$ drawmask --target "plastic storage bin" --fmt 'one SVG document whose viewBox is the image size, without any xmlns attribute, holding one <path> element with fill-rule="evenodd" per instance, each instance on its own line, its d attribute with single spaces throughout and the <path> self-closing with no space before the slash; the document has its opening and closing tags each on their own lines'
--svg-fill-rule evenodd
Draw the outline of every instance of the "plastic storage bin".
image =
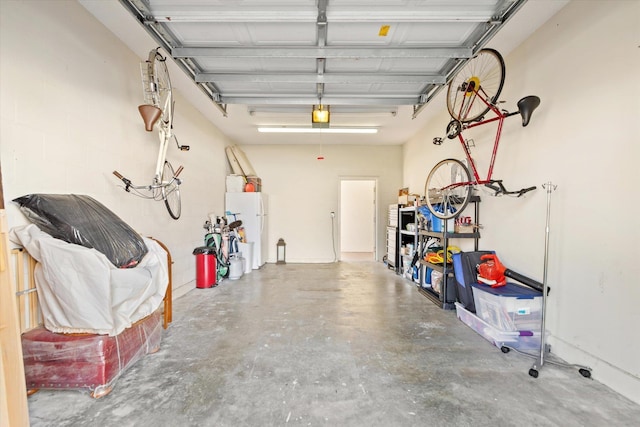
<svg viewBox="0 0 640 427">
<path fill-rule="evenodd" d="M 484 321 L 465 309 L 459 302 L 455 303 L 457 317 L 464 323 L 480 335 L 498 348 L 505 346 L 522 350 L 538 350 L 540 347 L 541 337 L 539 331 L 503 331 L 498 329 Z"/>
<path fill-rule="evenodd" d="M 481 319 L 496 328 L 503 331 L 540 331 L 542 316 L 542 292 L 512 283 L 508 283 L 504 286 L 493 288 L 487 285 L 479 284 L 472 284 L 476 315 Z"/>
<path fill-rule="evenodd" d="M 254 242 L 245 242 L 247 243 L 240 242 L 238 244 L 239 252 L 241 252 L 244 259 L 244 274 L 252 273 L 253 261 L 253 248 Z"/>
<path fill-rule="evenodd" d="M 242 258 L 242 255 L 239 251 L 230 255 L 229 262 L 229 279 L 234 280 L 240 279 L 242 277 L 244 268 L 244 258 Z"/>
</svg>

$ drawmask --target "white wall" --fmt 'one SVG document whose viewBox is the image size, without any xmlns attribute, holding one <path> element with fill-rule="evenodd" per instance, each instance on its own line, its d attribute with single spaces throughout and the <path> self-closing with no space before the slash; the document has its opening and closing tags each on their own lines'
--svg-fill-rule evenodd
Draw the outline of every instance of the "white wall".
<svg viewBox="0 0 640 427">
<path fill-rule="evenodd" d="M 276 262 L 276 243 L 279 238 L 284 238 L 287 244 L 287 262 L 332 262 L 340 252 L 339 218 L 340 180 L 351 177 L 364 177 L 377 180 L 378 209 L 376 259 L 381 260 L 385 253 L 385 228 L 388 205 L 397 202 L 397 194 L 402 178 L 402 146 L 357 146 L 325 145 L 322 153 L 325 160 L 317 160 L 321 147 L 309 145 L 294 146 L 290 145 L 243 145 L 242 148 L 257 173 L 262 179 L 263 191 L 269 195 L 269 208 L 268 237 L 269 241 L 268 262 Z M 331 211 L 336 212 L 335 230 L 332 230 Z"/>
<path fill-rule="evenodd" d="M 640 134 L 637 124 L 640 117 L 640 86 L 634 83 L 640 75 L 638 43 L 640 32 L 640 1 L 573 1 L 506 58 L 507 76 L 502 98 L 508 101 L 504 108 L 513 109 L 518 98 L 532 93 L 540 96 L 542 103 L 527 128 L 522 128 L 516 119 L 509 120 L 503 136 L 494 177 L 501 178 L 513 189 L 551 181 L 558 189 L 551 193 L 551 213 L 548 282 L 550 290 L 547 325 L 552 352 L 571 362 L 589 365 L 593 368 L 593 377 L 640 404 L 640 342 L 637 328 L 640 324 L 640 268 L 637 258 L 640 229 L 635 224 Z M 523 199 L 482 196 L 481 213 L 482 232 L 481 249 L 495 249 L 506 267 L 542 281 L 547 192 L 540 188 Z M 406 144 L 404 154 L 404 181 L 413 190 L 423 192 L 424 180 L 429 170 L 439 159 L 463 156 L 457 141 L 448 141 L 440 147 L 424 142 L 443 134 L 448 120 L 443 96 L 439 98 L 443 110 L 421 133 Z M 486 158 L 493 141 L 486 134 L 475 137 L 477 158 Z"/>
<path fill-rule="evenodd" d="M 10 227 L 28 222 L 11 201 L 15 197 L 33 193 L 69 193 L 90 195 L 106 205 L 141 234 L 158 238 L 168 246 L 173 256 L 174 288 L 186 285 L 191 288 L 195 275 L 193 248 L 203 244 L 203 225 L 209 211 L 223 213 L 225 165 L 224 146 L 230 142 L 177 92 L 176 103 L 175 131 L 182 144 L 191 145 L 191 152 L 180 152 L 173 146 L 169 147 L 168 158 L 174 166 L 184 165 L 182 192 L 182 217 L 177 222 L 170 218 L 163 203 L 140 199 L 124 192 L 111 172 L 116 169 L 136 181 L 151 180 L 157 151 L 157 133 L 146 133 L 136 108 L 142 96 L 139 78 L 139 58 L 77 3 L 70 1 L 3 1 L 1 6 L 0 65 L 0 158 Z M 149 49 L 156 46 L 150 40 Z"/>
</svg>

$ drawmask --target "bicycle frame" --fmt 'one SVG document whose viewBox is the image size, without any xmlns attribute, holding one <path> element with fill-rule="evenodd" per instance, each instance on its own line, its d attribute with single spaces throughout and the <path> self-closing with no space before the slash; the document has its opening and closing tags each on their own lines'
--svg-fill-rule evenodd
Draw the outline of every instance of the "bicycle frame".
<svg viewBox="0 0 640 427">
<path fill-rule="evenodd" d="M 164 165 L 166 159 L 166 155 L 169 143 L 172 136 L 172 133 L 169 125 L 163 122 L 159 126 L 159 138 L 160 142 L 154 178 L 154 183 L 162 187 L 162 173 Z M 171 182 L 164 185 L 169 185 L 175 180 L 175 176 Z"/>
<path fill-rule="evenodd" d="M 130 189 L 137 190 L 145 190 L 154 192 L 152 197 L 157 200 L 161 200 L 162 196 L 158 195 L 155 191 L 170 186 L 176 182 L 181 183 L 177 176 L 183 171 L 183 166 L 179 166 L 171 180 L 167 182 L 162 182 L 162 175 L 163 169 L 166 159 L 166 155 L 170 140 L 172 136 L 171 130 L 164 123 L 159 126 L 159 141 L 160 139 L 157 161 L 153 180 L 151 184 L 147 185 L 135 185 L 129 180 L 116 171 L 113 172 L 116 176 L 124 182 L 126 186 L 125 189 L 128 193 Z"/>
<path fill-rule="evenodd" d="M 472 170 L 474 181 L 457 183 L 450 186 L 452 188 L 467 185 L 481 185 L 493 183 L 492 178 L 492 174 L 499 146 L 500 139 L 503 127 L 503 123 L 506 118 L 520 113 L 519 111 L 513 112 L 506 112 L 502 111 L 492 104 L 488 102 L 484 96 L 480 95 L 479 91 L 474 90 L 474 99 L 479 99 L 497 116 L 489 119 L 482 119 L 481 121 L 469 124 L 459 124 L 460 128 L 456 133 L 463 149 L 466 157 Z M 464 130 L 470 129 L 490 123 L 498 121 L 497 129 L 486 179 L 481 179 L 476 165 L 471 155 L 470 150 L 462 134 Z"/>
<path fill-rule="evenodd" d="M 535 186 L 513 191 L 507 190 L 501 180 L 492 178 L 505 118 L 515 115 L 521 115 L 523 127 L 527 126 L 533 112 L 541 103 L 538 96 L 527 96 L 519 100 L 517 111 L 511 112 L 498 108 L 498 100 L 504 81 L 504 61 L 497 51 L 490 49 L 483 49 L 450 81 L 447 96 L 447 108 L 452 119 L 446 127 L 446 137 L 450 139 L 458 138 L 467 159 L 467 165 L 457 159 L 445 159 L 436 164 L 428 174 L 425 184 L 425 199 L 431 213 L 441 219 L 451 219 L 463 211 L 469 202 L 475 187 L 483 185 L 493 191 L 493 196 L 510 195 L 519 197 L 536 188 Z M 463 135 L 467 130 L 490 123 L 495 123 L 497 128 L 486 177 L 481 177 L 476 164 L 471 155 L 471 143 Z M 437 145 L 442 144 L 444 138 L 434 138 L 433 143 Z M 491 110 L 492 114 L 490 118 L 485 117 Z"/>
<path fill-rule="evenodd" d="M 160 142 L 155 172 L 153 184 L 162 185 L 162 172 L 166 157 L 169 142 L 172 136 L 172 131 L 171 127 L 173 111 L 172 98 L 170 91 L 168 96 L 164 100 L 164 105 L 158 105 L 158 106 L 162 112 L 166 112 L 166 119 L 162 116 L 159 118 L 157 123 L 159 134 L 159 138 Z M 151 71 L 152 58 L 155 58 L 156 51 L 151 51 L 148 61 L 145 62 Z M 155 94 L 157 89 L 158 88 L 153 87 L 151 92 Z M 149 84 L 155 86 L 154 81 Z M 153 103 L 157 103 L 156 98 Z M 150 70 L 148 74 L 152 74 Z"/>
</svg>

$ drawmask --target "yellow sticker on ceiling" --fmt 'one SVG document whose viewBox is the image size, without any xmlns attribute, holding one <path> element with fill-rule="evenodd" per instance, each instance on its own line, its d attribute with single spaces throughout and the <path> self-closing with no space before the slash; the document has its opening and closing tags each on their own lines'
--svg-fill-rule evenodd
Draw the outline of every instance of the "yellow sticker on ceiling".
<svg viewBox="0 0 640 427">
<path fill-rule="evenodd" d="M 382 25 L 380 28 L 379 32 L 379 36 L 383 37 L 387 36 L 390 28 L 390 25 Z"/>
</svg>

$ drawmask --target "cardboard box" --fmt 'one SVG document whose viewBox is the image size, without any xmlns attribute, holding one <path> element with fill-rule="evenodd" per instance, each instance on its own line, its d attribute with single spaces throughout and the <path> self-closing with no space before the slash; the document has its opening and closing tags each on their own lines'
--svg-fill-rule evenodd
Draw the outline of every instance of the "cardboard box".
<svg viewBox="0 0 640 427">
<path fill-rule="evenodd" d="M 398 204 L 403 205 L 407 205 L 409 200 L 409 189 L 407 188 L 403 188 L 399 190 L 398 199 Z"/>
<path fill-rule="evenodd" d="M 243 192 L 245 184 L 245 179 L 243 175 L 228 175 L 226 178 L 226 192 Z"/>
<path fill-rule="evenodd" d="M 261 178 L 260 178 L 256 176 L 246 176 L 247 186 L 245 186 L 245 191 L 250 191 L 251 189 L 251 185 L 253 188 L 253 192 L 260 192 L 262 191 L 262 187 Z"/>
<path fill-rule="evenodd" d="M 409 193 L 409 189 L 407 188 L 403 188 L 399 190 L 398 200 L 398 204 L 405 206 L 415 206 L 419 197 L 419 195 Z"/>
<path fill-rule="evenodd" d="M 474 233 L 477 226 L 473 224 L 455 224 L 454 228 L 454 232 L 457 233 Z"/>
</svg>

